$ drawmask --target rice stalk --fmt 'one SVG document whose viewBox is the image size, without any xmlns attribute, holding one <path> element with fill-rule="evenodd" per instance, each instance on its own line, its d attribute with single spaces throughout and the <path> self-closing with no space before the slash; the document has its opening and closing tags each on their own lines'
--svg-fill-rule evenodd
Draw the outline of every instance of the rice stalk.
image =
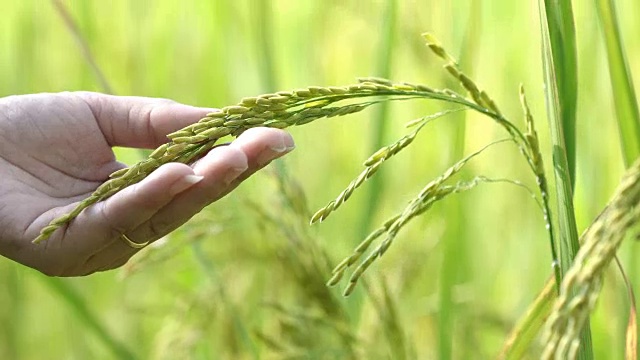
<svg viewBox="0 0 640 360">
<path fill-rule="evenodd" d="M 412 358 L 413 350 L 410 346 L 407 340 L 407 336 L 403 328 L 398 306 L 386 279 L 382 278 L 380 282 L 382 295 L 380 300 L 375 301 L 373 295 L 369 290 L 372 302 L 383 323 L 383 330 L 385 334 L 394 359 L 408 359 Z"/>
<path fill-rule="evenodd" d="M 520 99 L 525 117 L 526 131 L 524 135 L 510 122 L 500 115 L 500 112 L 494 100 L 471 79 L 460 70 L 456 60 L 447 52 L 433 35 L 426 33 L 422 35 L 426 41 L 429 48 L 438 56 L 447 62 L 444 67 L 467 91 L 477 105 L 492 110 L 492 113 L 499 115 L 498 123 L 503 126 L 515 141 L 520 151 L 524 156 L 536 178 L 543 205 L 543 217 L 547 231 L 552 255 L 552 264 L 556 264 L 558 259 L 554 234 L 552 229 L 550 217 L 551 213 L 548 192 L 548 183 L 544 169 L 543 160 L 540 150 L 538 136 L 535 129 L 533 117 L 527 103 L 524 87 L 521 83 L 519 91 Z M 560 279 L 560 271 L 554 267 L 558 284 Z"/>
<path fill-rule="evenodd" d="M 54 232 L 78 216 L 82 210 L 98 202 L 103 201 L 124 188 L 139 182 L 162 165 L 171 162 L 192 163 L 200 158 L 217 145 L 219 140 L 227 136 L 236 137 L 249 128 L 262 127 L 284 128 L 306 124 L 321 118 L 337 117 L 359 112 L 372 105 L 384 101 L 394 100 L 427 99 L 438 100 L 462 105 L 488 115 L 520 139 L 524 139 L 522 134 L 514 126 L 501 116 L 481 107 L 450 91 L 432 89 L 426 86 L 401 83 L 380 82 L 373 80 L 341 87 L 323 87 L 313 86 L 292 91 L 285 91 L 242 99 L 237 105 L 228 106 L 209 114 L 198 122 L 168 135 L 169 142 L 160 146 L 145 159 L 130 167 L 119 170 L 110 175 L 110 179 L 97 188 L 89 197 L 82 201 L 69 213 L 55 219 L 42 229 L 34 243 L 38 243 L 49 238 Z M 377 100 L 363 101 L 369 98 L 377 98 Z M 346 104 L 338 102 L 352 100 Z"/>
<path fill-rule="evenodd" d="M 444 66 L 444 69 L 451 74 L 454 78 L 458 80 L 462 86 L 469 94 L 476 104 L 484 108 L 489 109 L 495 113 L 501 115 L 501 113 L 494 102 L 484 90 L 481 90 L 475 82 L 461 71 L 455 58 L 449 54 L 432 34 L 428 33 L 422 35 L 425 40 L 428 47 L 439 57 L 447 62 Z"/>
<path fill-rule="evenodd" d="M 332 272 L 332 276 L 326 285 L 334 286 L 344 277 L 346 270 L 355 264 L 362 258 L 374 241 L 384 235 L 384 240 L 362 260 L 352 273 L 342 295 L 347 296 L 354 290 L 357 283 L 366 270 L 380 257 L 386 252 L 393 242 L 401 229 L 417 216 L 426 212 L 437 202 L 452 194 L 471 190 L 481 183 L 503 182 L 525 187 L 535 198 L 535 194 L 520 182 L 506 179 L 494 179 L 478 176 L 467 182 L 461 181 L 454 185 L 445 185 L 446 181 L 461 170 L 467 162 L 494 144 L 509 140 L 502 140 L 488 145 L 464 158 L 449 168 L 440 176 L 432 181 L 422 189 L 416 198 L 412 199 L 402 212 L 389 219 L 379 228 L 370 233 L 355 249 L 353 253 L 338 264 Z"/>
<path fill-rule="evenodd" d="M 580 334 L 588 322 L 590 311 L 594 308 L 602 283 L 604 272 L 614 258 L 621 243 L 626 236 L 638 235 L 638 229 L 636 225 L 640 219 L 640 161 L 636 161 L 623 178 L 606 210 L 601 214 L 586 232 L 584 236 L 583 245 L 577 255 L 572 266 L 566 274 L 562 282 L 560 295 L 556 301 L 552 312 L 548 320 L 546 330 L 546 345 L 543 355 L 543 359 L 560 358 L 576 358 L 581 344 Z"/>
<path fill-rule="evenodd" d="M 280 357 L 285 357 L 303 349 L 309 352 L 322 351 L 330 351 L 336 354 L 340 354 L 339 358 L 357 358 L 356 352 L 360 342 L 349 322 L 348 312 L 334 291 L 325 286 L 325 278 L 330 271 L 328 255 L 310 232 L 311 228 L 307 224 L 309 212 L 303 190 L 293 177 L 286 172 L 275 171 L 274 175 L 278 189 L 276 201 L 271 201 L 268 208 L 252 203 L 250 208 L 258 213 L 261 225 L 269 225 L 269 232 L 277 233 L 276 252 L 277 263 L 281 265 L 288 283 L 292 284 L 297 305 L 287 303 L 283 300 L 284 294 L 276 301 L 267 304 L 268 308 L 277 312 L 277 317 L 280 323 L 279 331 L 254 330 L 258 338 L 266 344 Z"/>
<path fill-rule="evenodd" d="M 526 131 L 524 135 L 529 149 L 532 169 L 536 177 L 536 181 L 540 192 L 540 196 L 542 200 L 542 206 L 543 218 L 550 244 L 553 268 L 556 284 L 560 284 L 561 274 L 559 266 L 557 266 L 558 262 L 557 245 L 555 239 L 555 235 L 551 223 L 551 205 L 549 197 L 548 182 L 545 172 L 542 155 L 540 151 L 539 140 L 535 127 L 534 120 L 527 102 L 524 87 L 521 83 L 520 88 L 520 99 L 523 111 L 525 117 Z"/>
<path fill-rule="evenodd" d="M 556 290 L 555 278 L 551 277 L 546 282 L 542 290 L 530 306 L 511 331 L 498 358 L 501 359 L 520 359 L 543 327 L 553 308 L 553 304 L 558 295 Z M 613 256 L 619 271 L 626 285 L 630 304 L 630 315 L 627 330 L 627 355 L 629 359 L 637 357 L 628 354 L 633 354 L 636 350 L 634 346 L 637 342 L 636 319 L 635 296 L 630 282 L 617 256 Z M 582 235 L 580 239 L 581 243 L 584 241 L 589 228 Z M 608 210 L 607 206 L 598 217 Z"/>
<path fill-rule="evenodd" d="M 322 222 L 334 211 L 350 198 L 353 192 L 376 173 L 383 163 L 410 145 L 425 125 L 431 121 L 456 111 L 460 111 L 459 108 L 454 110 L 446 110 L 411 121 L 405 125 L 408 127 L 417 127 L 414 131 L 406 135 L 389 145 L 382 147 L 369 157 L 364 163 L 365 169 L 333 200 L 328 204 L 318 210 L 311 218 L 310 223 Z"/>
<path fill-rule="evenodd" d="M 465 182 L 461 181 L 454 185 L 444 185 L 440 184 L 437 188 L 433 188 L 428 191 L 429 197 L 423 199 L 420 196 L 412 200 L 402 213 L 396 215 L 390 218 L 377 229 L 372 232 L 355 248 L 353 253 L 338 264 L 334 269 L 331 277 L 327 284 L 329 286 L 333 286 L 340 282 L 349 268 L 362 258 L 364 254 L 375 240 L 385 235 L 384 239 L 353 271 L 343 292 L 343 296 L 349 296 L 353 291 L 359 280 L 367 269 L 372 265 L 375 260 L 383 255 L 390 246 L 396 237 L 399 231 L 410 221 L 417 216 L 422 214 L 429 210 L 434 204 L 452 194 L 456 194 L 470 190 L 482 183 L 509 183 L 518 186 L 525 187 L 533 196 L 533 193 L 520 182 L 508 179 L 494 179 L 478 176 L 469 181 Z"/>
<path fill-rule="evenodd" d="M 459 69 L 456 62 L 431 34 L 423 34 L 429 48 L 438 56 L 446 60 L 445 69 L 457 79 L 470 95 L 471 100 L 449 89 L 440 90 L 409 83 L 396 83 L 382 78 L 361 78 L 358 83 L 340 87 L 326 87 L 312 86 L 291 91 L 284 91 L 245 98 L 235 105 L 225 107 L 208 115 L 196 123 L 168 135 L 170 141 L 154 150 L 148 158 L 128 168 L 117 171 L 88 198 L 80 202 L 72 212 L 54 220 L 44 228 L 34 242 L 39 242 L 48 238 L 52 233 L 72 220 L 85 208 L 95 203 L 106 199 L 121 190 L 140 181 L 163 164 L 171 162 L 193 163 L 218 144 L 219 139 L 229 136 L 236 137 L 249 128 L 261 126 L 266 127 L 282 128 L 307 124 L 321 118 L 328 118 L 346 115 L 361 111 L 372 105 L 391 100 L 429 99 L 460 105 L 486 115 L 510 134 L 509 140 L 516 144 L 538 181 L 546 227 L 550 230 L 546 182 L 538 142 L 531 115 L 521 87 L 521 98 L 525 115 L 526 130 L 524 134 L 511 122 L 504 117 L 491 97 Z M 355 263 L 377 237 L 386 234 L 385 240 L 356 268 L 350 279 L 344 294 L 348 295 L 352 292 L 359 278 L 370 265 L 388 249 L 400 229 L 414 217 L 425 212 L 436 202 L 450 194 L 469 190 L 481 182 L 494 181 L 483 177 L 477 177 L 468 183 L 461 182 L 455 185 L 444 185 L 445 181 L 455 174 L 472 158 L 485 148 L 464 158 L 424 188 L 402 213 L 389 220 L 365 239 L 350 258 L 336 268 L 328 284 L 337 284 L 347 267 Z M 408 123 L 416 128 L 413 132 L 394 143 L 379 150 L 365 162 L 366 169 L 336 199 L 313 216 L 312 222 L 323 220 L 345 200 L 388 159 L 407 147 L 423 127 L 430 121 L 449 112 L 445 111 Z M 551 234 L 552 249 L 555 248 Z"/>
<path fill-rule="evenodd" d="M 509 140 L 516 144 L 537 179 L 541 195 L 546 226 L 549 230 L 546 182 L 533 121 L 521 91 L 527 129 L 524 134 L 500 113 L 493 99 L 458 68 L 457 63 L 431 35 L 423 34 L 428 46 L 436 55 L 448 61 L 444 68 L 457 79 L 471 96 L 472 101 L 449 89 L 440 90 L 409 83 L 396 83 L 382 78 L 362 78 L 355 84 L 339 87 L 323 87 L 315 86 L 245 98 L 235 105 L 225 107 L 208 115 L 196 123 L 168 135 L 170 141 L 154 150 L 148 158 L 128 168 L 117 171 L 88 198 L 80 202 L 72 212 L 54 220 L 43 228 L 34 242 L 43 241 L 59 228 L 66 225 L 88 206 L 106 199 L 121 190 L 140 181 L 162 165 L 171 162 L 193 163 L 218 144 L 219 139 L 229 136 L 236 137 L 249 128 L 261 126 L 266 127 L 282 128 L 307 124 L 318 119 L 342 116 L 361 111 L 372 105 L 391 100 L 429 99 L 460 105 L 486 115 L 507 131 L 510 136 Z M 477 177 L 466 183 L 461 182 L 455 185 L 444 185 L 445 181 L 455 174 L 472 158 L 483 150 L 464 158 L 424 188 L 402 213 L 390 220 L 364 240 L 347 262 L 337 267 L 329 284 L 337 284 L 348 264 L 352 265 L 377 237 L 387 233 L 386 239 L 354 270 L 344 294 L 351 293 L 362 273 L 380 256 L 388 249 L 400 229 L 414 217 L 428 210 L 434 203 L 451 194 L 471 189 L 481 182 L 493 181 L 483 177 Z M 444 114 L 440 113 L 409 123 L 417 129 L 398 141 L 378 151 L 365 162 L 366 170 L 335 200 L 312 217 L 312 222 L 324 219 L 350 196 L 352 192 L 377 170 L 381 164 L 409 145 L 421 129 L 431 120 Z"/>
</svg>

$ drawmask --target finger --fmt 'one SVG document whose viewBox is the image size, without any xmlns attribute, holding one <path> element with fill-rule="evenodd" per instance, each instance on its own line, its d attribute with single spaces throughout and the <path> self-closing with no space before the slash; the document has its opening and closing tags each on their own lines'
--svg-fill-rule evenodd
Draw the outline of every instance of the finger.
<svg viewBox="0 0 640 360">
<path fill-rule="evenodd" d="M 217 184 L 204 187 L 209 194 L 205 195 L 202 190 L 198 192 L 199 196 L 215 196 L 210 192 L 219 192 L 248 167 L 246 155 L 238 149 L 226 146 L 213 149 L 205 158 L 201 159 L 197 166 L 198 170 L 188 168 L 202 179 L 209 179 L 210 183 Z M 124 254 L 131 256 L 138 250 L 131 247 L 122 239 L 117 239 L 88 259 L 83 267 L 87 269 L 106 269 Z M 145 221 L 145 223 L 137 223 L 135 229 L 131 226 L 135 225 L 130 221 L 126 226 L 126 234 L 133 242 L 140 243 L 156 240 L 178 227 L 170 227 L 157 222 Z M 202 208 L 195 209 L 191 208 L 173 208 L 176 212 L 175 216 L 190 218 Z M 123 233 L 125 228 L 121 228 L 118 232 Z M 145 220 L 150 220 L 151 216 L 147 215 Z M 200 186 L 194 184 L 194 188 Z M 164 209 L 157 212 L 164 212 Z"/>
<path fill-rule="evenodd" d="M 175 197 L 171 203 L 152 217 L 150 221 L 132 233 L 138 239 L 142 239 L 146 236 L 156 237 L 174 230 L 200 211 L 207 205 L 221 198 L 238 185 L 243 180 L 265 165 L 270 161 L 285 154 L 294 148 L 294 141 L 287 132 L 275 129 L 255 128 L 247 131 L 228 146 L 215 149 L 193 167 L 195 174 L 203 176 L 203 181 L 186 191 Z M 241 158 L 245 160 L 244 169 L 239 166 Z M 236 157 L 235 164 L 230 160 Z"/>
<path fill-rule="evenodd" d="M 149 240 L 153 241 L 176 229 L 200 211 L 203 207 L 220 198 L 238 185 L 240 179 L 244 179 L 249 176 L 275 158 L 281 156 L 294 148 L 293 140 L 289 134 L 281 130 L 262 128 L 249 130 L 228 146 L 215 148 L 195 165 L 193 170 L 195 174 L 203 177 L 202 181 L 174 197 L 170 203 L 158 212 L 147 222 L 132 231 L 127 231 L 127 236 L 135 242 L 142 243 Z M 85 264 L 84 268 L 107 270 L 116 266 L 122 262 L 114 263 L 114 259 L 120 259 L 125 262 L 129 257 L 122 258 L 123 254 L 133 255 L 137 250 L 131 248 L 122 240 L 118 239 L 90 258 Z"/>
<path fill-rule="evenodd" d="M 112 270 L 120 267 L 125 265 L 131 258 L 136 253 L 131 253 L 129 254 L 122 255 L 118 258 L 108 259 L 105 257 L 99 257 L 97 256 L 91 259 L 83 266 L 84 271 L 83 275 L 89 275 L 96 272 L 100 272 Z"/>
<path fill-rule="evenodd" d="M 162 166 L 141 182 L 126 188 L 107 200 L 86 209 L 74 222 L 74 239 L 80 240 L 73 246 L 84 255 L 75 264 L 74 269 L 68 269 L 67 272 L 85 274 L 93 272 L 98 268 L 110 263 L 119 258 L 124 257 L 128 258 L 140 250 L 127 244 L 122 235 L 136 228 L 147 221 L 158 211 L 172 200 L 174 196 L 202 180 L 201 176 L 194 175 L 192 168 L 186 165 L 177 163 L 170 163 Z M 87 237 L 76 235 L 88 232 L 103 235 L 88 237 L 93 241 L 87 241 Z M 148 239 L 138 240 L 134 238 L 133 242 L 145 243 Z"/>
<path fill-rule="evenodd" d="M 123 266 L 129 261 L 131 257 L 130 256 L 128 257 L 123 257 L 109 264 L 99 268 L 96 268 L 96 272 L 106 271 L 116 269 Z"/>
<path fill-rule="evenodd" d="M 86 92 L 75 93 L 85 101 L 90 108 L 97 122 L 109 145 L 142 148 L 154 148 L 168 141 L 166 135 L 195 122 L 204 117 L 215 109 L 195 107 L 181 104 L 165 99 L 124 96 L 117 96 Z"/>
<path fill-rule="evenodd" d="M 171 201 L 176 195 L 201 181 L 203 177 L 194 174 L 193 169 L 187 165 L 178 163 L 168 163 L 159 168 L 142 181 L 124 189 L 102 203 L 98 203 L 94 210 L 102 215 L 96 220 L 105 221 L 101 225 L 120 233 L 134 229 L 147 220 Z"/>
<path fill-rule="evenodd" d="M 72 245 L 87 254 L 93 254 L 115 241 L 123 233 L 136 228 L 146 221 L 167 204 L 180 192 L 194 185 L 202 179 L 202 177 L 194 175 L 193 170 L 187 165 L 176 163 L 170 163 L 162 166 L 142 181 L 124 189 L 105 201 L 96 204 L 84 210 L 73 223 L 74 237 L 77 241 Z M 79 234 L 88 233 L 84 236 L 93 235 L 90 242 Z M 104 236 L 94 236 L 100 233 Z"/>
</svg>

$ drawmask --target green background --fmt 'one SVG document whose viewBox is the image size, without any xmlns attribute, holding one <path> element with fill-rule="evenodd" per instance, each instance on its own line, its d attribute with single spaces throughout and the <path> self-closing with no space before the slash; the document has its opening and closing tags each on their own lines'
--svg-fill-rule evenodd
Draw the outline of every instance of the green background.
<svg viewBox="0 0 640 360">
<path fill-rule="evenodd" d="M 322 120 L 291 130 L 298 148 L 277 166 L 258 174 L 155 246 L 146 249 L 122 269 L 75 279 L 53 279 L 0 258 L 0 359 L 105 359 L 127 356 L 149 359 L 280 358 L 493 358 L 498 354 L 507 334 L 551 274 L 551 259 L 541 213 L 526 191 L 509 185 L 482 185 L 470 193 L 453 196 L 410 224 L 389 250 L 365 275 L 366 286 L 358 286 L 350 298 L 341 297 L 341 286 L 327 290 L 322 284 L 329 278 L 326 266 L 338 264 L 369 231 L 398 211 L 427 183 L 452 164 L 463 150 L 467 153 L 507 135 L 489 120 L 471 113 L 430 123 L 411 146 L 381 169 L 379 182 L 366 185 L 324 223 L 307 227 L 308 214 L 282 202 L 274 175 L 276 167 L 296 181 L 285 184 L 299 201 L 303 190 L 312 213 L 337 195 L 360 171 L 381 128 L 376 108 L 347 117 Z M 107 91 L 77 40 L 83 38 L 110 88 L 115 94 L 162 97 L 200 106 L 219 107 L 233 104 L 243 97 L 313 85 L 340 85 L 354 82 L 357 76 L 380 76 L 438 87 L 455 87 L 419 35 L 425 31 L 433 32 L 460 62 L 461 67 L 489 92 L 506 115 L 521 125 L 518 84 L 525 84 L 550 175 L 550 150 L 544 98 L 538 9 L 536 1 L 296 1 L 62 1 L 63 6 L 77 25 L 77 32 L 68 27 L 50 0 L 0 0 L 0 96 L 78 90 Z M 575 201 L 579 232 L 587 226 L 607 202 L 623 171 L 605 54 L 592 2 L 574 2 L 578 49 L 579 91 L 577 123 L 577 177 Z M 620 275 L 610 269 L 606 276 L 603 294 L 592 320 L 595 358 L 622 358 L 628 305 Z M 467 179 L 475 174 L 518 179 L 535 188 L 535 182 L 513 145 L 501 143 L 479 156 L 459 178 Z M 383 144 L 404 135 L 403 122 L 443 109 L 441 104 L 425 101 L 391 103 L 382 132 Z M 640 3 L 633 0 L 616 1 L 631 71 L 637 74 L 640 63 L 639 21 Z M 638 246 L 628 241 L 619 254 L 637 289 L 640 284 L 640 270 L 632 258 Z M 120 159 L 131 164 L 142 156 L 139 151 L 117 149 Z M 369 201 L 375 192 L 380 200 L 374 208 Z M 530 354 L 534 359 L 540 347 L 537 343 Z"/>
</svg>

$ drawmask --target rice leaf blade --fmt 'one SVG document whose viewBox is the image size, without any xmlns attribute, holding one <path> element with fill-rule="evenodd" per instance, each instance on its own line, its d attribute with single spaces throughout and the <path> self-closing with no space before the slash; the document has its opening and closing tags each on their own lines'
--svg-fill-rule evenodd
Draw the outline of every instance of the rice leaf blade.
<svg viewBox="0 0 640 360">
<path fill-rule="evenodd" d="M 556 184 L 559 249 L 560 264 L 552 264 L 560 267 L 561 278 L 569 270 L 579 249 L 578 235 L 573 204 L 573 193 L 575 158 L 575 112 L 577 88 L 575 41 L 571 3 L 548 0 L 539 1 L 541 22 L 543 63 L 544 67 L 547 109 L 553 149 L 552 154 L 555 180 Z M 593 359 L 590 328 L 588 322 L 582 331 L 577 359 Z"/>
<path fill-rule="evenodd" d="M 554 299 L 556 298 L 556 286 L 554 277 L 550 277 L 545 284 L 544 288 L 538 295 L 532 304 L 530 305 L 525 314 L 511 331 L 498 357 L 499 360 L 514 360 L 523 358 L 527 350 L 531 345 L 542 328 L 552 308 Z"/>
<path fill-rule="evenodd" d="M 640 115 L 631 72 L 623 46 L 616 14 L 615 3 L 610 0 L 596 0 L 600 27 L 604 37 L 606 47 L 610 78 L 615 106 L 623 156 L 625 167 L 629 167 L 640 154 Z"/>
<path fill-rule="evenodd" d="M 544 0 L 545 20 L 542 25 L 547 28 L 546 40 L 549 46 L 544 51 L 548 53 L 554 68 L 553 86 L 557 89 L 558 100 L 556 104 L 558 116 L 558 120 L 561 124 L 564 143 L 564 150 L 566 154 L 568 175 L 572 189 L 575 183 L 576 138 L 575 134 L 578 84 L 576 39 L 574 22 L 571 1 Z"/>
<path fill-rule="evenodd" d="M 616 114 L 623 160 L 627 169 L 640 155 L 640 113 L 638 107 L 638 102 L 633 84 L 633 80 L 625 51 L 623 47 L 616 9 L 614 2 L 609 0 L 596 0 L 596 8 L 600 25 L 600 29 L 603 33 L 607 55 L 608 65 L 612 91 Z M 632 279 L 637 278 L 637 266 L 633 258 L 634 251 L 630 251 L 631 260 L 629 264 L 629 273 Z M 631 321 L 634 321 L 633 330 L 637 333 L 637 324 L 635 324 L 635 297 L 631 297 L 633 302 L 629 325 L 632 326 Z M 627 341 L 627 355 L 632 352 Z M 631 334 L 631 326 L 627 331 L 627 340 Z M 634 348 L 637 348 L 637 336 L 633 342 Z M 628 284 L 629 292 L 634 291 Z M 637 250 L 637 245 L 633 246 Z"/>
</svg>

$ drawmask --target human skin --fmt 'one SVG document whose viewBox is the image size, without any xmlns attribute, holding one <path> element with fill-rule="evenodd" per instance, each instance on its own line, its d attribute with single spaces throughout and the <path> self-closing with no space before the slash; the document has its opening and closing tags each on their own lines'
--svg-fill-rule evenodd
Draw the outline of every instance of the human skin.
<svg viewBox="0 0 640 360">
<path fill-rule="evenodd" d="M 167 134 L 197 121 L 213 110 L 179 104 L 170 100 L 138 97 L 122 97 L 86 92 L 23 95 L 0 98 L 0 254 L 51 276 L 81 276 L 122 266 L 138 251 L 123 240 L 122 233 L 138 244 L 157 240 L 179 227 L 206 206 L 225 196 L 244 180 L 276 158 L 292 150 L 295 146 L 292 137 L 283 130 L 263 128 L 250 129 L 228 145 L 215 148 L 192 166 L 179 163 L 165 164 L 139 183 L 126 188 L 104 201 L 90 206 L 68 225 L 58 230 L 45 242 L 38 244 L 31 243 L 41 229 L 52 220 L 70 211 L 107 179 L 109 174 L 126 166 L 116 161 L 112 146 L 152 149 L 168 141 Z"/>
</svg>

